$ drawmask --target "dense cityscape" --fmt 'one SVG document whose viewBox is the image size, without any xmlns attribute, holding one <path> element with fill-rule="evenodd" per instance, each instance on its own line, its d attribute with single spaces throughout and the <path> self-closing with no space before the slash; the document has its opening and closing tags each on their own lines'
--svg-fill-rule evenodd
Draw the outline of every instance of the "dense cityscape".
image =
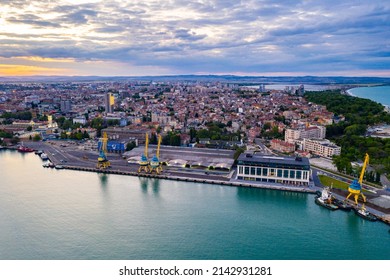
<svg viewBox="0 0 390 280">
<path fill-rule="evenodd" d="M 5 260 L 0 276 L 5 279 L 37 278 L 50 279 L 57 275 L 72 279 L 110 279 L 143 276 L 159 279 L 160 275 L 204 278 L 214 275 L 232 278 L 267 276 L 277 279 L 293 278 L 312 279 L 330 271 L 332 276 L 370 278 L 374 273 L 386 275 L 384 262 L 365 262 L 362 268 L 354 260 L 390 260 L 390 108 L 389 3 L 385 1 L 320 1 L 142 0 L 55 0 L 7 1 L 0 3 L 0 260 Z M 50 262 L 12 262 L 8 260 L 62 260 L 54 265 Z M 107 262 L 69 262 L 63 260 L 111 260 Z M 306 260 L 334 260 L 325 264 Z M 302 262 L 282 262 L 278 260 L 298 260 Z"/>
<path fill-rule="evenodd" d="M 185 145 L 196 144 L 200 146 L 231 148 L 244 145 L 253 145 L 255 138 L 265 138 L 271 140 L 272 149 L 282 152 L 290 153 L 296 150 L 300 153 L 309 152 L 330 158 L 334 155 L 340 154 L 340 148 L 325 139 L 325 126 L 342 120 L 342 116 L 336 117 L 323 106 L 307 102 L 303 96 L 305 86 L 287 87 L 283 90 L 266 90 L 266 85 L 252 86 L 240 86 L 236 84 L 225 84 L 217 82 L 181 82 L 171 83 L 145 82 L 113 83 L 98 82 L 94 83 L 39 83 L 3 84 L 0 93 L 0 111 L 3 116 L 1 130 L 17 135 L 22 142 L 37 137 L 50 139 L 57 138 L 72 138 L 76 139 L 101 137 L 101 128 L 105 128 L 110 138 L 127 144 L 132 141 L 144 144 L 144 134 L 140 137 L 139 131 L 147 132 L 151 135 L 156 132 L 168 137 L 164 137 L 163 145 Z M 135 135 L 120 132 L 126 130 L 136 130 Z M 113 136 L 110 127 L 120 127 Z M 10 143 L 11 139 L 4 138 L 5 143 Z M 48 115 L 52 121 L 48 124 Z"/>
</svg>

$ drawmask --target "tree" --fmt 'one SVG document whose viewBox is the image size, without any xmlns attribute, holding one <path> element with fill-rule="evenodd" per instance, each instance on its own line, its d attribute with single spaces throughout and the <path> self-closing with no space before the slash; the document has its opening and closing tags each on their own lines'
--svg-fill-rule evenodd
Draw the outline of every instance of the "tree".
<svg viewBox="0 0 390 280">
<path fill-rule="evenodd" d="M 150 140 L 150 144 L 157 144 L 158 140 L 157 138 L 157 134 L 156 133 L 152 133 Z"/>
<path fill-rule="evenodd" d="M 33 141 L 40 141 L 41 139 L 41 138 L 40 134 L 35 134 L 33 138 Z"/>
<path fill-rule="evenodd" d="M 130 151 L 136 147 L 136 143 L 133 141 L 129 142 L 126 144 L 126 151 Z"/>
<path fill-rule="evenodd" d="M 16 144 L 21 140 L 17 137 L 15 135 L 13 138 L 12 136 L 11 143 L 11 144 L 15 145 Z"/>
<path fill-rule="evenodd" d="M 241 147 L 237 147 L 235 152 L 234 155 L 234 160 L 236 161 L 240 155 L 244 152 L 245 152 L 245 148 Z"/>
</svg>

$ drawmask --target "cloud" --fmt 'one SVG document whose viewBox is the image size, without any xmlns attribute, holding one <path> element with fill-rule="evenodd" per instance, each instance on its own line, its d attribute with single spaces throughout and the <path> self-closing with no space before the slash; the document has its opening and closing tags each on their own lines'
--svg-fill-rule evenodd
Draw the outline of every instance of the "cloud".
<svg viewBox="0 0 390 280">
<path fill-rule="evenodd" d="M 12 23 L 29 25 L 35 27 L 41 28 L 54 27 L 60 27 L 62 26 L 58 23 L 47 21 L 46 21 L 35 15 L 31 14 L 26 14 L 18 18 L 14 17 L 10 17 L 6 19 L 7 22 Z"/>
<path fill-rule="evenodd" d="M 357 69 L 369 71 L 388 68 L 390 48 L 390 3 L 378 0 L 358 2 L 351 0 L 341 1 L 331 0 L 318 2 L 308 1 L 277 0 L 247 1 L 225 0 L 173 0 L 169 1 L 149 0 L 140 1 L 134 0 L 81 1 L 79 5 L 72 5 L 78 1 L 54 1 L 44 0 L 38 1 L 4 0 L 1 5 L 0 18 L 6 19 L 0 27 L 0 54 L 4 57 L 28 57 L 33 56 L 57 59 L 68 58 L 77 61 L 104 61 L 108 63 L 125 63 L 148 69 L 162 69 L 176 73 L 206 72 L 215 73 L 239 72 L 246 73 L 281 72 L 318 73 L 322 71 L 329 73 L 333 69 L 347 73 Z"/>
</svg>

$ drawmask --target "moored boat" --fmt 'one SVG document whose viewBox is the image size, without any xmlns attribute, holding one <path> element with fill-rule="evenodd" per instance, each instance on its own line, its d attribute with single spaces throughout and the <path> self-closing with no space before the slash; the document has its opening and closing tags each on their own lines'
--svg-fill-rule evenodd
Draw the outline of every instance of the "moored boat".
<svg viewBox="0 0 390 280">
<path fill-rule="evenodd" d="M 333 210 L 337 210 L 339 207 L 322 199 L 322 197 L 316 197 L 315 200 L 316 204 L 317 204 L 326 208 L 333 211 Z"/>
<path fill-rule="evenodd" d="M 356 214 L 364 219 L 371 221 L 377 221 L 377 217 L 365 209 L 364 205 L 359 209 L 354 208 Z"/>
<path fill-rule="evenodd" d="M 325 187 L 322 191 L 320 196 L 317 196 L 315 199 L 315 203 L 326 208 L 330 210 L 337 210 L 339 207 L 333 203 L 333 199 L 334 199 L 328 187 Z"/>
<path fill-rule="evenodd" d="M 333 204 L 339 207 L 340 210 L 346 211 L 348 212 L 352 210 L 353 208 L 353 207 L 349 205 L 344 201 L 342 201 L 338 199 L 334 198 L 333 200 Z"/>
<path fill-rule="evenodd" d="M 48 157 L 46 153 L 42 153 L 40 156 L 42 160 L 47 160 L 48 158 Z"/>
<path fill-rule="evenodd" d="M 20 145 L 17 150 L 22 153 L 25 153 L 34 152 L 34 150 L 30 148 L 26 147 L 22 145 Z"/>
<path fill-rule="evenodd" d="M 63 169 L 65 168 L 61 165 L 55 165 L 55 169 Z"/>
</svg>

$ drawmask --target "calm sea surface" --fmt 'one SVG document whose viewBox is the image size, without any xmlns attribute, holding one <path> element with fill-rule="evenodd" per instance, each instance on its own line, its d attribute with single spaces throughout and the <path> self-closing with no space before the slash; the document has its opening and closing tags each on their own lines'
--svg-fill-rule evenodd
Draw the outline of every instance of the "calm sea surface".
<svg viewBox="0 0 390 280">
<path fill-rule="evenodd" d="M 380 86 L 376 87 L 362 87 L 350 89 L 349 92 L 355 96 L 363 98 L 371 99 L 372 100 L 380 103 L 384 105 L 390 106 L 390 86 Z"/>
<path fill-rule="evenodd" d="M 389 227 L 379 222 L 374 223 L 363 220 L 354 214 L 338 211 L 332 212 L 316 205 L 312 195 L 265 190 L 240 188 L 113 175 L 106 175 L 64 170 L 44 169 L 39 157 L 33 154 L 22 154 L 10 151 L 0 151 L 0 259 L 390 259 L 390 240 Z"/>
</svg>

